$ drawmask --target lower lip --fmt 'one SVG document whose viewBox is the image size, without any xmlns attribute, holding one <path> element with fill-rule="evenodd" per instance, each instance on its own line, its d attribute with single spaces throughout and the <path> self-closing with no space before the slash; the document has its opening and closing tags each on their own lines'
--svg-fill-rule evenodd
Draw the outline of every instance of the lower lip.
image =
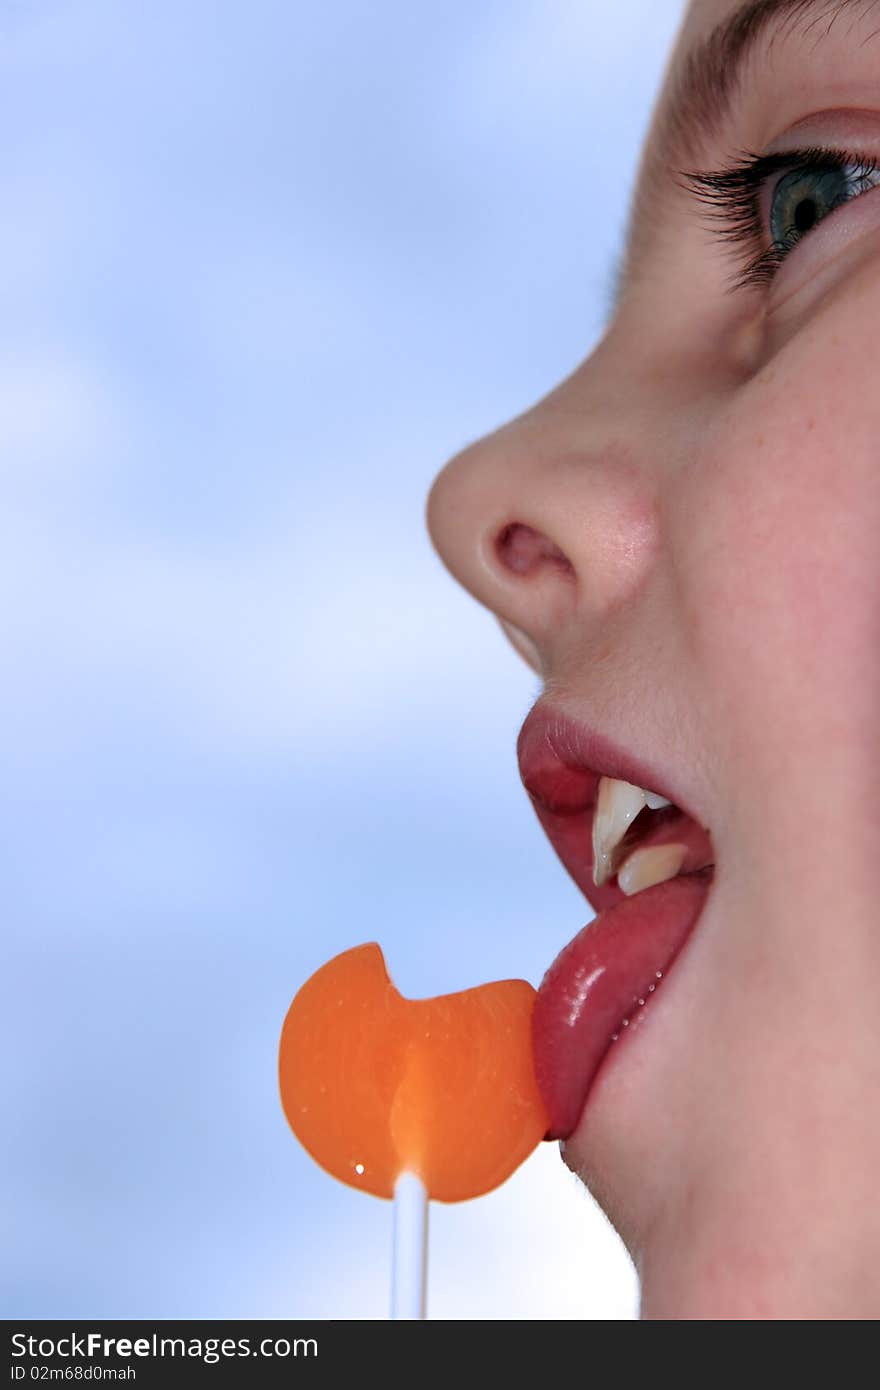
<svg viewBox="0 0 880 1390">
<path fill-rule="evenodd" d="M 547 1139 L 567 1139 L 578 1124 L 597 1074 L 617 1041 L 641 1015 L 698 921 L 713 881 L 710 874 L 681 875 L 626 898 L 601 912 L 563 949 L 548 970 L 539 989 L 532 1018 L 536 1076 L 550 1121 Z"/>
</svg>

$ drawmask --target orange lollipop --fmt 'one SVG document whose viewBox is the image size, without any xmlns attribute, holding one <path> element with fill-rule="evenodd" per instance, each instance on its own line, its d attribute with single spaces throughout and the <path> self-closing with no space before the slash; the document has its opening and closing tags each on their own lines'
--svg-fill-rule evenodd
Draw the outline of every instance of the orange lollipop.
<svg viewBox="0 0 880 1390">
<path fill-rule="evenodd" d="M 547 1132 L 548 1120 L 534 1075 L 530 1022 L 536 991 L 524 980 L 507 980 L 432 999 L 403 999 L 390 980 L 380 947 L 371 942 L 342 953 L 320 968 L 298 991 L 285 1018 L 280 1042 L 279 1075 L 282 1105 L 291 1128 L 314 1159 L 334 1177 L 379 1197 L 392 1198 L 401 1173 L 417 1175 L 430 1198 L 450 1203 L 479 1196 L 500 1185 L 532 1151 Z"/>
</svg>

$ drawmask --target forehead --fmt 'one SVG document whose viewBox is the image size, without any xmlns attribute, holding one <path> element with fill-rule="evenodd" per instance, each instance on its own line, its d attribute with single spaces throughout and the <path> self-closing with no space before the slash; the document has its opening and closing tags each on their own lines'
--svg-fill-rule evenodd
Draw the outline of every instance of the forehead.
<svg viewBox="0 0 880 1390">
<path fill-rule="evenodd" d="M 743 7 L 742 0 L 691 0 L 684 7 L 680 37 L 692 40 L 706 35 L 712 27 Z"/>
<path fill-rule="evenodd" d="M 659 134 L 679 145 L 681 154 L 689 143 L 693 147 L 701 124 L 709 127 L 723 111 L 752 54 L 761 47 L 770 47 L 798 33 L 812 43 L 819 43 L 838 26 L 853 28 L 878 9 L 878 0 L 694 0 L 686 7 L 655 113 L 649 143 Z M 692 138 L 674 140 L 679 134 Z"/>
</svg>

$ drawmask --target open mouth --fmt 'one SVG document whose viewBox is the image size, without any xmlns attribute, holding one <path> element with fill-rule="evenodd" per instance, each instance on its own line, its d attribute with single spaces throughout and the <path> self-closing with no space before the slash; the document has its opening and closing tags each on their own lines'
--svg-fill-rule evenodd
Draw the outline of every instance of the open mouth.
<svg viewBox="0 0 880 1390">
<path fill-rule="evenodd" d="M 677 802 L 661 776 L 603 738 L 539 701 L 525 720 L 517 746 L 521 777 L 543 827 L 561 860 L 598 915 L 562 949 L 540 985 L 533 1021 L 536 1075 L 551 1120 L 547 1138 L 567 1138 L 576 1127 L 595 1078 L 610 1049 L 640 1016 L 695 926 L 707 898 L 714 874 L 715 852 L 707 829 Z"/>
</svg>

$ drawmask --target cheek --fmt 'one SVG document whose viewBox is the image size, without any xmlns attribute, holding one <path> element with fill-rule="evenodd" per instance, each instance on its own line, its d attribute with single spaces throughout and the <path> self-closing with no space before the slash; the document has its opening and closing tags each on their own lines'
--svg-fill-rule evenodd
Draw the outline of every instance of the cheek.
<svg viewBox="0 0 880 1390">
<path fill-rule="evenodd" d="M 807 713 L 818 706 L 852 720 L 862 687 L 866 711 L 876 708 L 880 673 L 880 448 L 880 396 L 875 383 L 864 307 L 856 322 L 802 334 L 741 390 L 718 419 L 686 467 L 674 511 L 674 546 L 682 560 L 680 586 L 700 667 L 715 684 L 714 696 L 735 726 L 769 726 L 777 740 L 782 726 L 796 736 L 799 714 L 805 716 L 804 736 L 816 737 Z"/>
</svg>

